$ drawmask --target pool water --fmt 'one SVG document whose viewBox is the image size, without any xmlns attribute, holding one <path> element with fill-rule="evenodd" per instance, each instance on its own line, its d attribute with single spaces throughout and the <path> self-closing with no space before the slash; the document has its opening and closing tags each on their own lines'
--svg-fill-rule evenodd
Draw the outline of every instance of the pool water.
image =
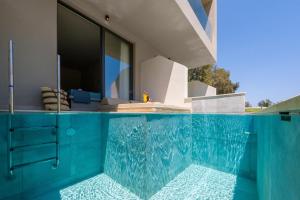
<svg viewBox="0 0 300 200">
<path fill-rule="evenodd" d="M 8 176 L 7 161 L 7 143 L 8 117 L 7 113 L 0 113 L 0 162 L 5 164 L 0 166 L 0 199 L 66 200 L 71 199 L 189 199 L 233 199 L 237 200 L 246 199 L 276 199 L 273 189 L 280 183 L 291 199 L 298 196 L 298 182 L 300 175 L 297 169 L 299 163 L 296 158 L 300 153 L 300 148 L 296 144 L 300 139 L 300 117 L 295 115 L 290 122 L 281 121 L 279 115 L 256 116 L 252 115 L 182 114 L 147 114 L 71 113 L 59 115 L 59 152 L 60 166 L 56 169 L 52 168 L 53 162 L 38 163 L 24 168 L 16 169 L 13 177 Z M 56 125 L 56 115 L 47 113 L 18 113 L 13 116 L 12 122 L 14 127 L 28 127 Z M 42 159 L 55 154 L 55 149 L 50 146 L 19 151 L 13 154 L 13 163 L 21 163 Z M 51 132 L 45 130 L 36 132 L 23 131 L 13 134 L 13 145 L 28 144 L 51 140 L 54 136 Z M 290 152 L 280 164 L 282 168 L 289 169 L 288 175 L 293 173 L 293 176 L 285 176 L 287 172 L 281 175 L 277 168 L 270 164 L 282 159 L 283 152 L 286 148 Z M 283 141 L 284 149 L 280 148 L 280 140 L 274 136 L 283 134 L 287 137 L 293 137 L 293 143 L 288 144 Z M 287 184 L 292 178 L 294 185 Z M 276 174 L 277 183 L 272 182 Z"/>
<path fill-rule="evenodd" d="M 236 199 L 237 200 L 257 200 L 256 185 L 255 181 L 247 179 L 234 175 L 198 165 L 192 164 L 178 175 L 159 191 L 150 198 L 150 200 L 158 200 L 165 199 L 163 200 L 186 199 L 203 199 L 226 200 Z M 141 200 L 141 198 L 134 194 L 105 174 L 103 173 L 60 190 L 54 191 L 45 195 L 36 198 L 36 200 L 49 199 L 76 200 L 94 199 L 113 200 L 122 200 L 126 199 L 135 200 Z"/>
</svg>

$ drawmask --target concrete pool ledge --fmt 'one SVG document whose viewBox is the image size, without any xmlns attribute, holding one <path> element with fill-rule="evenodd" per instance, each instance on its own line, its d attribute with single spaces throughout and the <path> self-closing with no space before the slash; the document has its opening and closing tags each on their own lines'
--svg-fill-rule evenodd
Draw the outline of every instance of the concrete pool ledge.
<svg viewBox="0 0 300 200">
<path fill-rule="evenodd" d="M 188 107 L 169 105 L 164 104 L 157 102 L 151 102 L 147 103 L 131 103 L 127 104 L 107 105 L 102 105 L 100 109 L 98 110 L 101 112 L 113 112 L 138 113 L 190 113 L 191 109 Z"/>
<path fill-rule="evenodd" d="M 235 93 L 225 94 L 210 96 L 206 96 L 190 97 L 185 99 L 185 103 L 188 103 L 193 101 L 194 100 L 212 99 L 218 99 L 228 97 L 243 96 L 247 95 L 246 94 L 245 92 L 240 92 L 242 93 Z"/>
<path fill-rule="evenodd" d="M 186 104 L 190 104 L 193 113 L 244 113 L 245 111 L 245 97 L 246 93 L 241 92 L 243 93 L 238 93 L 226 94 L 210 96 L 203 96 L 186 98 L 185 101 Z"/>
</svg>

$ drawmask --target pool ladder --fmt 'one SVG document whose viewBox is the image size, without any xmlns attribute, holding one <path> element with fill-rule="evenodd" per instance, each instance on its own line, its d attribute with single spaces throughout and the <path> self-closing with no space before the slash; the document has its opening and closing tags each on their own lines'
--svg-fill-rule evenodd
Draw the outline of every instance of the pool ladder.
<svg viewBox="0 0 300 200">
<path fill-rule="evenodd" d="M 9 42 L 9 104 L 8 127 L 7 145 L 8 163 L 8 172 L 10 176 L 13 176 L 15 170 L 21 168 L 39 163 L 42 163 L 51 161 L 55 161 L 53 167 L 57 168 L 59 164 L 59 157 L 60 159 L 59 150 L 60 152 L 59 145 L 59 113 L 61 112 L 60 103 L 61 99 L 60 76 L 60 57 L 61 56 L 57 55 L 57 107 L 56 121 L 56 125 L 47 126 L 29 127 L 13 127 L 14 109 L 14 75 L 13 71 L 14 67 L 13 51 L 14 47 L 12 39 Z M 55 140 L 51 141 L 43 142 L 35 144 L 30 144 L 15 146 L 13 144 L 13 135 L 17 132 L 24 132 L 37 131 L 39 130 L 50 130 L 55 133 Z M 21 163 L 17 164 L 14 164 L 13 159 L 13 153 L 17 151 L 25 151 L 34 148 L 39 148 L 48 146 L 55 145 L 55 156 L 49 157 L 42 159 L 34 161 Z"/>
<path fill-rule="evenodd" d="M 21 168 L 35 164 L 40 163 L 52 161 L 56 161 L 52 167 L 57 168 L 59 164 L 59 132 L 58 128 L 60 128 L 56 125 L 54 126 L 50 126 L 28 127 L 15 127 L 10 126 L 8 132 L 8 165 L 9 175 L 13 176 L 15 170 Z M 14 164 L 13 159 L 13 153 L 16 152 L 20 152 L 35 149 L 39 150 L 41 148 L 49 146 L 54 146 L 55 144 L 55 156 L 49 157 L 42 159 L 34 161 L 21 163 L 18 164 Z M 45 130 L 49 130 L 52 132 L 51 133 L 55 134 L 55 140 L 51 141 L 40 142 L 35 144 L 29 144 L 14 146 L 13 143 L 13 135 L 16 134 L 25 134 L 31 132 L 32 132 L 39 135 L 40 131 L 44 131 Z M 9 117 L 9 124 L 12 124 L 13 118 L 12 114 Z M 58 122 L 58 114 L 56 117 Z"/>
</svg>

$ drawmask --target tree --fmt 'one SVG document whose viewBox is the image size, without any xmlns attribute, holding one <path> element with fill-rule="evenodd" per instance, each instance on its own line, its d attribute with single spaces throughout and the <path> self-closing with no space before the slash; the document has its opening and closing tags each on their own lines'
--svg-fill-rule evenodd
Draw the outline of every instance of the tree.
<svg viewBox="0 0 300 200">
<path fill-rule="evenodd" d="M 267 99 L 263 100 L 261 100 L 258 104 L 259 107 L 268 107 L 274 104 L 273 103 L 271 100 Z"/>
<path fill-rule="evenodd" d="M 251 103 L 248 101 L 245 102 L 245 107 L 252 107 Z"/>
<path fill-rule="evenodd" d="M 198 68 L 190 69 L 189 72 L 189 81 L 196 80 L 200 81 L 211 86 L 216 87 L 217 90 L 217 94 L 221 94 L 234 93 L 239 87 L 239 83 L 233 83 L 230 79 L 230 72 L 225 70 L 225 69 L 211 65 L 205 65 L 205 66 Z"/>
<path fill-rule="evenodd" d="M 209 85 L 212 85 L 213 83 L 213 66 L 211 65 L 205 65 L 205 66 L 197 68 L 191 69 L 188 71 L 189 75 L 188 74 L 189 80 L 189 81 L 196 80 L 200 81 Z"/>
<path fill-rule="evenodd" d="M 238 89 L 239 85 L 239 83 L 233 83 L 230 79 L 230 72 L 225 70 L 226 69 L 220 68 L 215 68 L 214 71 L 213 81 L 213 85 L 212 86 L 217 88 L 217 94 L 224 94 L 233 93 Z"/>
</svg>

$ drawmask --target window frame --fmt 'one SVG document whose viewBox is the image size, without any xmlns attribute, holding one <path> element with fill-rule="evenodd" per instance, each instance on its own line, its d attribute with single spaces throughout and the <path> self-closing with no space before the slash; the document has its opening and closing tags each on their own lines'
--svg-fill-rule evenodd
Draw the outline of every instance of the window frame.
<svg viewBox="0 0 300 200">
<path fill-rule="evenodd" d="M 129 51 L 130 54 L 129 63 L 131 67 L 129 67 L 129 100 L 133 100 L 134 96 L 134 85 L 133 87 L 134 79 L 134 75 L 133 48 L 133 44 L 112 31 L 104 27 L 102 27 L 101 32 L 102 37 L 101 40 L 102 40 L 101 45 L 102 56 L 101 57 L 101 64 L 102 70 L 101 68 L 102 76 L 102 91 L 106 93 L 105 88 L 105 32 L 107 32 L 115 36 L 119 39 L 128 44 L 130 49 Z M 105 96 L 105 93 L 103 93 L 103 96 Z"/>
<path fill-rule="evenodd" d="M 134 61 L 134 47 L 133 43 L 127 40 L 116 33 L 105 27 L 89 17 L 65 3 L 60 0 L 57 0 L 57 5 L 59 4 L 64 7 L 77 14 L 90 22 L 91 22 L 98 26 L 100 30 L 100 42 L 101 40 L 100 47 L 100 53 L 99 51 L 100 57 L 100 69 L 101 75 L 100 73 L 101 79 L 101 87 L 100 85 L 101 91 L 101 99 L 105 98 L 106 91 L 105 90 L 105 32 L 108 32 L 112 34 L 121 40 L 126 43 L 128 43 L 130 50 L 129 50 L 130 55 L 129 80 L 129 100 L 133 100 L 134 98 L 134 82 L 135 78 L 134 73 L 135 68 Z M 57 45 L 57 54 L 58 52 L 58 43 Z M 58 24 L 58 18 L 57 16 L 57 26 Z M 58 5 L 57 8 L 58 10 Z"/>
</svg>

